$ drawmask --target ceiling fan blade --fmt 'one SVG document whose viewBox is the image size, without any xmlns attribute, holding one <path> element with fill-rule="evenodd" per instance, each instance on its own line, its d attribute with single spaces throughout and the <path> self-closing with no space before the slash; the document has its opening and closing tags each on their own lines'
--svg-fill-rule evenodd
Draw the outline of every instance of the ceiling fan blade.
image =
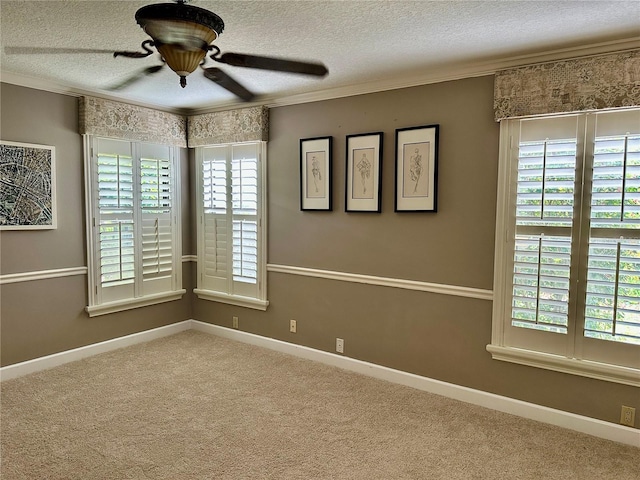
<svg viewBox="0 0 640 480">
<path fill-rule="evenodd" d="M 215 67 L 203 68 L 205 77 L 221 86 L 245 101 L 252 101 L 256 96 L 223 71 Z"/>
<path fill-rule="evenodd" d="M 120 56 L 126 57 L 129 58 L 144 58 L 150 55 L 151 53 L 152 52 L 147 53 L 131 51 L 114 51 L 113 54 L 114 58 Z"/>
<path fill-rule="evenodd" d="M 110 90 L 120 90 L 145 77 L 145 76 L 156 73 L 161 70 L 165 64 L 148 67 L 134 74 L 118 84 L 115 85 L 108 88 Z"/>
<path fill-rule="evenodd" d="M 87 54 L 106 53 L 113 54 L 113 50 L 99 49 L 69 48 L 47 47 L 4 47 L 5 54 Z"/>
<path fill-rule="evenodd" d="M 306 62 L 269 57 L 234 53 L 225 53 L 214 60 L 234 66 L 262 69 L 319 76 L 325 76 L 329 71 L 322 63 Z"/>
</svg>

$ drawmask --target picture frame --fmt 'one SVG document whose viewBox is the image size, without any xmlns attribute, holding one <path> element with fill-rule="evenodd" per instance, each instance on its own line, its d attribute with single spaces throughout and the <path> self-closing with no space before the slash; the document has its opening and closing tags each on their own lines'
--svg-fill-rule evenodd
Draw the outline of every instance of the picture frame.
<svg viewBox="0 0 640 480">
<path fill-rule="evenodd" d="M 396 129 L 395 202 L 395 212 L 437 212 L 437 185 L 439 125 L 420 126 Z"/>
<path fill-rule="evenodd" d="M 300 139 L 300 207 L 302 211 L 332 211 L 332 146 L 333 140 L 332 136 Z"/>
<path fill-rule="evenodd" d="M 346 136 L 346 168 L 345 211 L 350 212 L 381 212 L 381 202 L 382 192 L 381 187 L 383 132 L 376 132 L 350 135 Z"/>
<path fill-rule="evenodd" d="M 45 230 L 57 228 L 56 183 L 55 147 L 44 145 L 14 142 L 0 140 L 0 177 L 4 180 L 0 185 L 0 230 Z"/>
</svg>

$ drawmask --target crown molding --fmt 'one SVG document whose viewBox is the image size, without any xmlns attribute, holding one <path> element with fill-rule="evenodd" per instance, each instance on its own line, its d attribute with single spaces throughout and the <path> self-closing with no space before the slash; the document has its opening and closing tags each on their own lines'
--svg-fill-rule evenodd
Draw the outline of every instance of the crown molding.
<svg viewBox="0 0 640 480">
<path fill-rule="evenodd" d="M 90 96 L 99 98 L 156 110 L 179 115 L 186 115 L 185 109 L 175 109 L 169 108 L 159 105 L 142 102 L 138 102 L 134 100 L 126 99 L 116 95 L 111 95 L 102 91 L 85 89 L 79 86 L 61 83 L 53 81 L 10 72 L 0 72 L 0 82 L 69 96 L 75 97 Z"/>
<path fill-rule="evenodd" d="M 640 48 L 640 36 L 629 39 L 555 50 L 474 63 L 469 62 L 454 64 L 434 66 L 416 75 L 364 83 L 274 99 L 265 103 L 270 108 L 306 103 L 399 89 L 495 74 L 498 71 L 518 67 L 568 59 L 601 55 L 632 50 Z"/>
<path fill-rule="evenodd" d="M 0 73 L 0 81 L 21 86 L 78 97 L 86 95 L 112 100 L 180 115 L 196 115 L 252 106 L 266 106 L 270 108 L 314 102 L 380 92 L 495 74 L 499 70 L 567 59 L 600 55 L 631 50 L 640 49 L 640 36 L 625 39 L 546 51 L 478 62 L 463 62 L 433 66 L 423 70 L 419 74 L 401 75 L 397 78 L 377 80 L 315 91 L 307 93 L 280 96 L 272 95 L 262 97 L 259 102 L 243 103 L 235 102 L 204 106 L 196 109 L 172 108 L 125 99 L 99 91 L 86 90 L 76 86 L 66 85 L 28 76 L 6 72 Z"/>
</svg>

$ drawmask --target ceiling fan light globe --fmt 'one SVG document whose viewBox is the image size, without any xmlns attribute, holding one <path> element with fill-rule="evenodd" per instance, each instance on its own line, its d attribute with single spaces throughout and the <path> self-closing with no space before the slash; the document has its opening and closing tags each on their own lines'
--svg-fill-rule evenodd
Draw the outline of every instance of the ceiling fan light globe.
<svg viewBox="0 0 640 480">
<path fill-rule="evenodd" d="M 169 67 L 180 76 L 187 76 L 197 68 L 204 58 L 207 52 L 208 51 L 202 49 L 190 50 L 186 50 L 175 45 L 169 44 L 157 44 L 156 47 Z"/>
</svg>

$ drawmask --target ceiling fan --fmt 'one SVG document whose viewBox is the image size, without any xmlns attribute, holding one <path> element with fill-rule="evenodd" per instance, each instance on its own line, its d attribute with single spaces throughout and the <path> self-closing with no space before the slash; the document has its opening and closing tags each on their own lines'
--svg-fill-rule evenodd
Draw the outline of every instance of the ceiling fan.
<svg viewBox="0 0 640 480">
<path fill-rule="evenodd" d="M 145 76 L 160 71 L 166 63 L 180 78 L 180 85 L 184 88 L 187 84 L 186 77 L 201 66 L 204 76 L 237 96 L 244 101 L 251 101 L 256 96 L 218 67 L 205 67 L 207 57 L 216 62 L 234 66 L 302 74 L 320 77 L 327 75 L 328 71 L 324 64 L 237 53 L 223 53 L 212 43 L 224 30 L 224 22 L 218 15 L 203 8 L 187 5 L 188 0 L 175 0 L 175 3 L 163 3 L 147 5 L 137 10 L 135 20 L 150 38 L 141 43 L 142 52 L 94 49 L 37 48 L 5 47 L 5 53 L 113 53 L 113 57 L 145 58 L 153 54 L 155 49 L 161 58 L 162 63 L 144 69 L 110 89 L 115 90 L 123 88 Z"/>
</svg>

